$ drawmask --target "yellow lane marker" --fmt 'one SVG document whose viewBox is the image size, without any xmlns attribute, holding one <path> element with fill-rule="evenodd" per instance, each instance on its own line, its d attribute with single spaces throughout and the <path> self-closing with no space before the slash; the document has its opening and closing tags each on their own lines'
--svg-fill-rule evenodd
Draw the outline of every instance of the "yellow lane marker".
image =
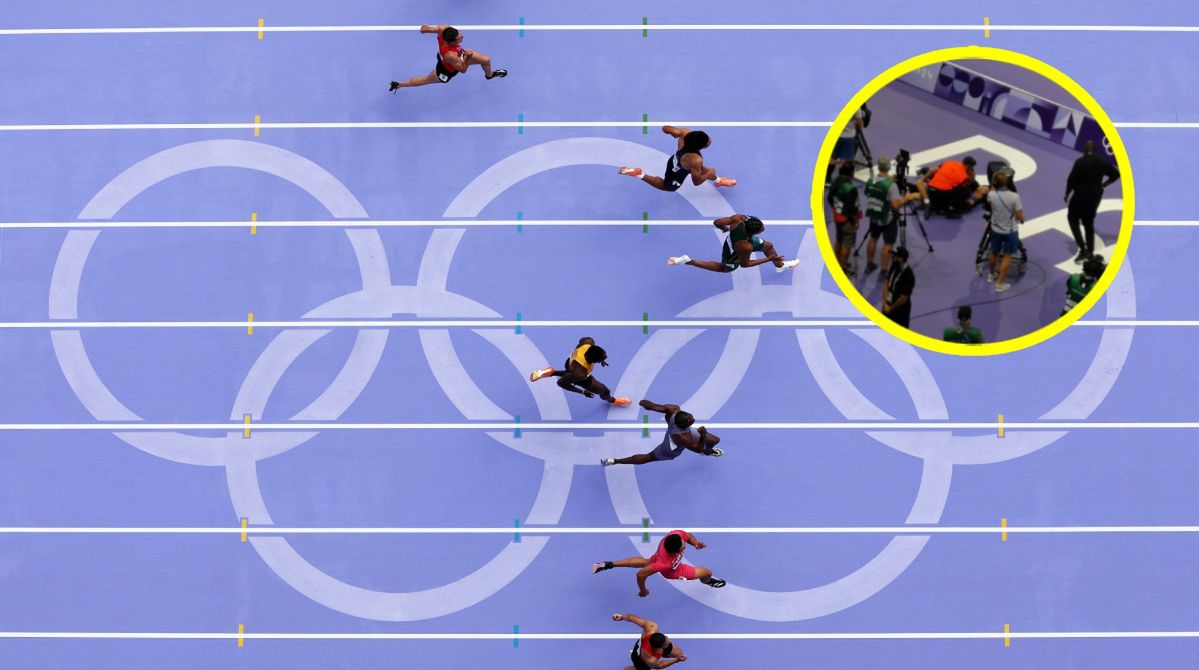
<svg viewBox="0 0 1199 670">
<path fill-rule="evenodd" d="M 248 313 L 248 318 L 247 335 L 253 335 L 253 325 L 254 316 L 252 312 Z"/>
<path fill-rule="evenodd" d="M 984 34 L 985 38 L 990 38 L 990 24 L 989 17 L 984 17 Z M 260 34 L 260 40 L 261 38 L 261 32 Z"/>
<path fill-rule="evenodd" d="M 263 40 L 264 34 L 263 30 L 264 26 L 264 19 L 259 17 L 258 22 L 258 27 L 259 29 L 257 33 L 257 40 Z"/>
<path fill-rule="evenodd" d="M 1004 419 L 1004 414 L 998 414 L 998 437 L 1003 439 L 1004 435 L 1004 429 L 1003 425 Z"/>
<path fill-rule="evenodd" d="M 1011 645 L 1011 640 L 1009 636 L 1010 634 L 1010 624 L 1004 623 L 1004 631 L 1005 635 L 1004 640 L 1004 644 L 1005 648 L 1010 647 Z"/>
<path fill-rule="evenodd" d="M 243 438 L 247 439 L 250 437 L 251 433 L 250 425 L 251 421 L 251 414 L 246 413 L 248 414 L 244 414 L 244 421 L 245 427 L 243 431 Z"/>
<path fill-rule="evenodd" d="M 254 120 L 255 127 L 254 128 L 254 136 L 259 138 L 261 130 L 259 126 L 261 122 L 261 115 L 255 115 Z"/>
<path fill-rule="evenodd" d="M 1005 529 L 1007 528 L 1007 518 L 1001 518 L 1001 527 Z M 1006 530 L 1001 532 L 1001 541 L 1007 541 L 1007 534 Z"/>
<path fill-rule="evenodd" d="M 251 234 L 256 236 L 256 228 L 257 216 L 256 212 L 252 212 L 251 219 L 252 224 L 251 227 Z"/>
<path fill-rule="evenodd" d="M 242 530 L 241 537 L 241 542 L 247 542 L 247 536 L 246 529 L 248 525 L 248 518 L 241 518 L 240 522 Z"/>
<path fill-rule="evenodd" d="M 244 648 L 244 624 L 238 624 L 238 633 L 237 648 Z"/>
</svg>

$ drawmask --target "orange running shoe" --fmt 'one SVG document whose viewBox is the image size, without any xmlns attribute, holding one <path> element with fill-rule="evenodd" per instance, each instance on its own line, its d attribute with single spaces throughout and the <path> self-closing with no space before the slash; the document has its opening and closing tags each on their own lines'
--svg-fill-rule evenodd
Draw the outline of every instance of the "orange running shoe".
<svg viewBox="0 0 1199 670">
<path fill-rule="evenodd" d="M 533 371 L 529 377 L 530 381 L 533 382 L 550 375 L 555 371 L 552 367 L 548 367 Z"/>
<path fill-rule="evenodd" d="M 640 177 L 643 172 L 641 168 L 633 167 L 619 167 L 619 174 L 634 177 Z"/>
<path fill-rule="evenodd" d="M 626 397 L 618 397 L 614 399 L 613 404 L 619 407 L 628 407 L 631 403 L 631 399 Z"/>
<path fill-rule="evenodd" d="M 714 186 L 719 187 L 734 187 L 738 182 L 734 179 L 721 177 L 714 180 Z"/>
</svg>

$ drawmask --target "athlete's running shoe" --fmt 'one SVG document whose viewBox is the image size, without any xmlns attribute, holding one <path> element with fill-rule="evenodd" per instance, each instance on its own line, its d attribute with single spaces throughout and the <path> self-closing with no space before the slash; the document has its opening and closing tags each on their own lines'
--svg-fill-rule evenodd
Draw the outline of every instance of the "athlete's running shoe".
<svg viewBox="0 0 1199 670">
<path fill-rule="evenodd" d="M 776 273 L 780 273 L 785 271 L 791 269 L 795 268 L 799 263 L 799 259 L 792 259 L 783 262 L 782 266 L 776 266 L 775 269 Z"/>
<path fill-rule="evenodd" d="M 606 466 L 610 466 L 615 464 L 615 459 L 609 458 L 605 458 L 600 460 L 601 465 Z"/>
<path fill-rule="evenodd" d="M 995 293 L 1003 293 L 1011 289 L 1012 287 L 1011 283 L 1004 282 L 1002 283 L 996 283 L 994 289 Z"/>
<path fill-rule="evenodd" d="M 680 255 L 682 256 L 668 258 L 667 263 L 671 266 L 687 264 L 692 260 L 689 256 L 685 255 Z"/>
<path fill-rule="evenodd" d="M 725 586 L 727 582 L 722 579 L 711 578 L 707 585 L 713 588 L 721 588 Z"/>
<path fill-rule="evenodd" d="M 998 272 L 990 272 L 987 278 L 987 283 L 993 283 L 997 280 L 998 276 Z"/>
<path fill-rule="evenodd" d="M 505 69 L 498 69 L 494 70 L 491 76 L 486 77 L 487 79 L 498 78 L 502 78 L 508 76 L 508 71 Z"/>
<path fill-rule="evenodd" d="M 394 81 L 390 81 L 389 91 L 394 93 L 400 86 L 400 82 Z"/>
<path fill-rule="evenodd" d="M 631 405 L 631 399 L 627 397 L 618 397 L 614 399 L 613 404 L 619 407 L 626 407 Z"/>
<path fill-rule="evenodd" d="M 595 574 L 601 571 L 605 570 L 610 569 L 606 562 L 597 562 L 593 564 L 592 569 L 592 573 Z"/>
<path fill-rule="evenodd" d="M 724 455 L 724 450 L 718 447 L 713 447 L 711 450 L 709 455 L 716 457 L 720 457 Z"/>
<path fill-rule="evenodd" d="M 638 167 L 619 167 L 619 174 L 634 177 L 640 177 L 643 173 L 642 169 Z"/>
<path fill-rule="evenodd" d="M 738 182 L 734 179 L 721 177 L 715 180 L 713 185 L 717 187 L 731 187 L 735 186 Z"/>
<path fill-rule="evenodd" d="M 554 370 L 551 366 L 533 371 L 529 377 L 530 381 L 533 382 L 552 374 Z"/>
</svg>

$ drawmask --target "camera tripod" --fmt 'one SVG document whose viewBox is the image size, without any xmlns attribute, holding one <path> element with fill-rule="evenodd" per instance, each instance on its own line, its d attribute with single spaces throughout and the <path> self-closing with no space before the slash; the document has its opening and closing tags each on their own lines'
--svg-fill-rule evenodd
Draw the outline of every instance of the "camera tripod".
<svg viewBox="0 0 1199 670">
<path fill-rule="evenodd" d="M 855 167 L 860 167 L 868 169 L 871 178 L 875 177 L 875 166 L 872 154 L 869 145 L 863 132 L 861 129 L 855 129 L 855 151 L 852 160 Z"/>
</svg>

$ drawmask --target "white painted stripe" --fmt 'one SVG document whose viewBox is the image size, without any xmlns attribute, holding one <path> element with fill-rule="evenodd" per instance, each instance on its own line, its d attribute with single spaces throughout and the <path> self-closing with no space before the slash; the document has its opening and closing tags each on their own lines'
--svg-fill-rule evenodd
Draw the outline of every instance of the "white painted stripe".
<svg viewBox="0 0 1199 670">
<path fill-rule="evenodd" d="M 645 29 L 660 31 L 868 31 L 888 32 L 925 31 L 981 32 L 985 30 L 1019 32 L 1122 32 L 1145 33 L 1188 33 L 1199 32 L 1198 26 L 1146 25 L 1055 25 L 975 23 L 959 24 L 650 24 L 630 23 L 626 24 L 501 24 L 456 26 L 463 30 L 507 32 L 519 31 L 640 31 Z M 109 27 L 71 28 L 13 28 L 0 30 L 0 36 L 123 34 L 243 33 L 395 32 L 417 32 L 421 26 L 409 25 L 342 25 L 246 26 Z"/>
<path fill-rule="evenodd" d="M 451 320 L 412 319 L 261 321 L 255 320 L 252 325 L 257 328 L 288 328 L 311 329 L 342 328 L 439 328 L 462 327 L 474 328 L 557 327 L 652 327 L 656 328 L 703 327 L 762 328 L 873 327 L 873 323 L 865 318 L 853 319 L 787 319 L 743 320 L 721 319 L 633 320 Z M 0 322 L 0 329 L 44 329 L 63 330 L 96 329 L 246 328 L 248 321 L 52 321 Z M 1071 325 L 1080 327 L 1199 327 L 1199 320 L 1080 320 Z"/>
<path fill-rule="evenodd" d="M 195 535 L 229 534 L 292 535 L 511 535 L 516 532 L 526 535 L 625 535 L 646 532 L 644 526 L 604 527 L 551 527 L 525 526 L 518 527 L 276 527 L 272 526 L 226 527 L 0 527 L 0 535 L 63 535 L 72 534 L 123 535 L 130 534 Z M 763 534 L 772 535 L 861 535 L 1000 534 L 1004 533 L 1043 534 L 1094 534 L 1199 533 L 1199 526 L 981 526 L 949 527 L 919 526 L 869 527 L 688 527 L 688 531 L 696 534 L 719 535 Z M 657 535 L 678 525 L 660 525 L 647 531 Z"/>
<path fill-rule="evenodd" d="M 639 636 L 635 633 L 342 633 L 311 633 L 163 632 L 82 632 L 0 631 L 0 639 L 104 639 L 207 640 L 423 640 L 434 641 L 457 640 L 634 640 Z M 898 640 L 1025 639 L 1131 639 L 1154 638 L 1199 638 L 1199 631 L 1028 631 L 894 632 L 814 633 L 681 633 L 670 631 L 670 638 L 677 640 Z"/>
<path fill-rule="evenodd" d="M 312 129 L 413 129 L 520 128 L 640 128 L 648 124 L 643 121 L 472 121 L 468 122 L 436 121 L 404 122 L 287 122 L 265 123 L 242 122 L 230 123 L 121 123 L 99 124 L 0 124 L 0 131 L 63 131 L 156 130 L 265 130 Z M 728 127 L 745 128 L 826 128 L 832 125 L 830 121 L 771 120 L 767 121 L 684 121 L 651 119 L 649 125 L 667 125 L 714 128 Z M 1115 122 L 1116 128 L 1175 129 L 1198 129 L 1199 122 Z"/>
<path fill-rule="evenodd" d="M 641 220 L 595 219 L 498 220 L 458 219 L 392 220 L 363 219 L 352 220 L 297 220 L 257 221 L 253 224 L 260 228 L 355 228 L 359 227 L 384 228 L 460 227 L 464 228 L 511 227 L 522 225 L 528 227 L 639 227 L 646 224 L 658 227 L 712 227 L 712 219 Z M 144 229 L 245 228 L 251 224 L 244 221 L 141 221 L 76 220 L 45 222 L 0 222 L 0 229 Z M 1199 227 L 1199 220 L 1137 220 L 1135 227 Z M 767 219 L 770 227 L 812 227 L 813 221 L 809 219 Z"/>
<path fill-rule="evenodd" d="M 638 422 L 520 422 L 392 423 L 310 422 L 297 421 L 284 423 L 250 423 L 252 431 L 384 430 L 486 430 L 497 431 L 578 430 L 642 431 L 646 424 Z M 736 430 L 976 430 L 995 432 L 1001 424 L 994 422 L 925 421 L 921 422 L 839 421 L 835 422 L 704 422 L 709 429 Z M 59 430 L 82 431 L 227 431 L 242 432 L 247 425 L 242 422 L 210 423 L 183 423 L 96 422 L 92 423 L 0 423 L 0 431 L 54 431 Z M 1001 426 L 1006 430 L 1060 430 L 1083 429 L 1114 430 L 1199 430 L 1199 422 L 1132 421 L 1125 422 L 1047 421 L 1017 422 L 1004 421 Z"/>
</svg>

